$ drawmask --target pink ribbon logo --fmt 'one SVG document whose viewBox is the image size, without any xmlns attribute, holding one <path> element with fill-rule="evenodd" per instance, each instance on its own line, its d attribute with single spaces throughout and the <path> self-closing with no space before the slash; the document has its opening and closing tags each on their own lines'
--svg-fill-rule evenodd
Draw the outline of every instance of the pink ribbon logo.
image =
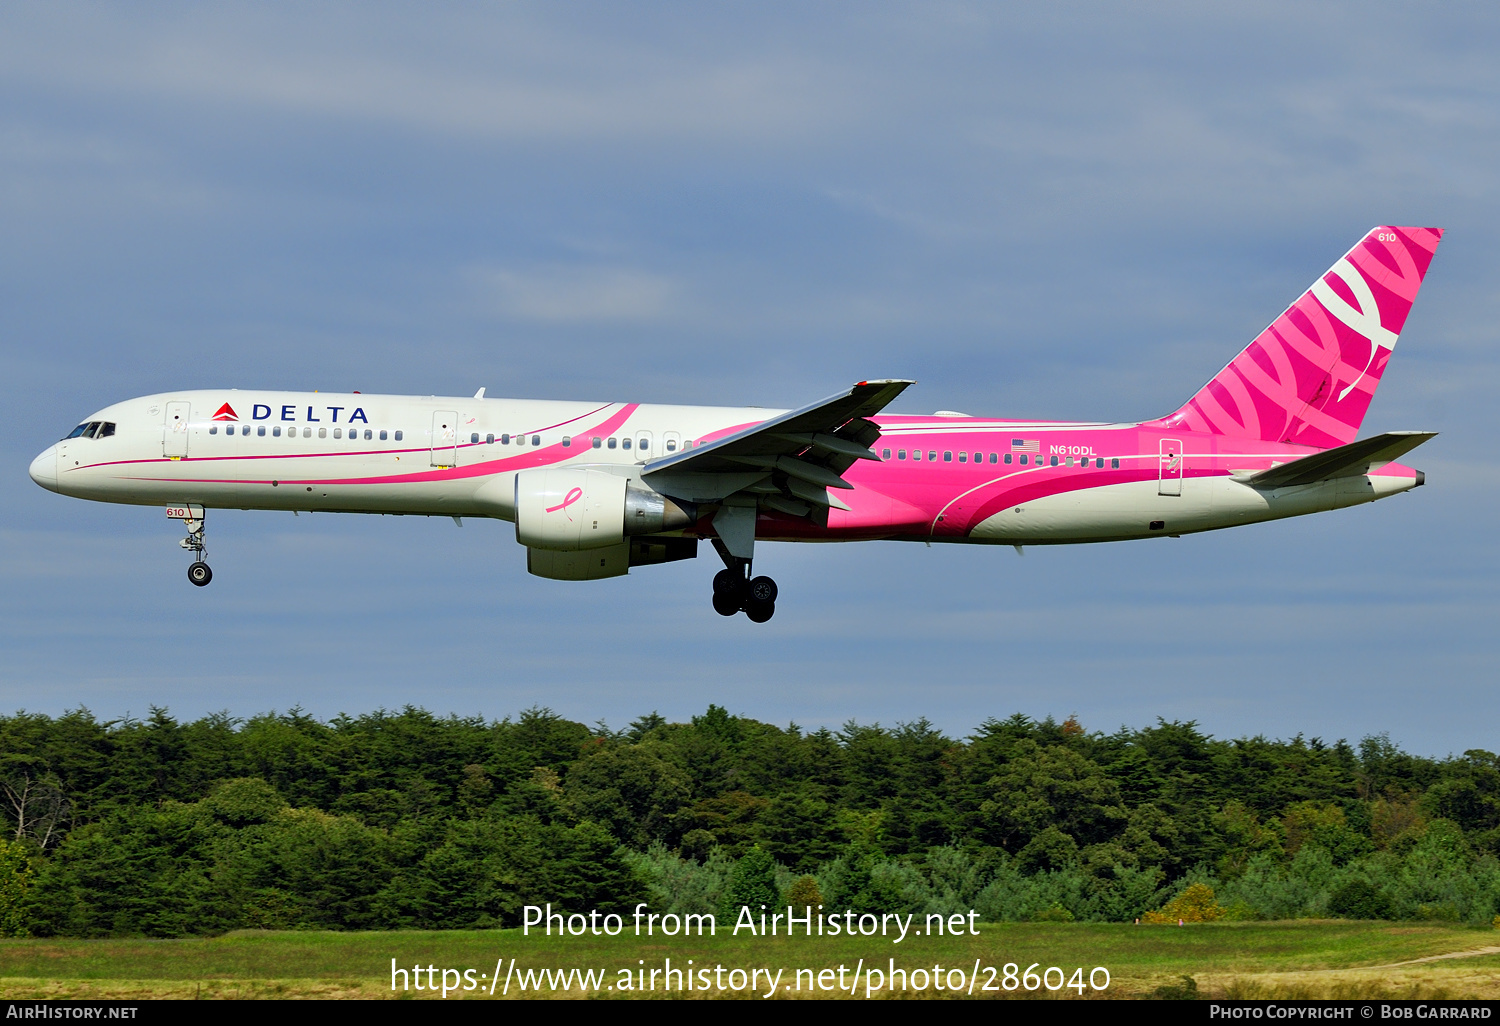
<svg viewBox="0 0 1500 1026">
<path fill-rule="evenodd" d="M 561 503 L 555 506 L 546 508 L 545 512 L 549 513 L 564 510 L 582 498 L 583 494 L 582 488 L 574 487 L 568 491 Z M 571 514 L 569 518 L 571 521 Z"/>
</svg>

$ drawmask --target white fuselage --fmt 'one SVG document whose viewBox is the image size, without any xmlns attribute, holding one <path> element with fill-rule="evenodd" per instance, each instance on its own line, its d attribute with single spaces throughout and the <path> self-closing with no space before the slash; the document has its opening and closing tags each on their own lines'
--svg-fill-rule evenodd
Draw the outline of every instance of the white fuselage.
<svg viewBox="0 0 1500 1026">
<path fill-rule="evenodd" d="M 781 412 L 757 409 L 558 401 L 291 392 L 201 391 L 158 394 L 111 405 L 87 419 L 117 425 L 109 438 L 67 438 L 40 455 L 32 465 L 32 476 L 67 495 L 103 501 L 156 505 L 187 503 L 223 508 L 313 510 L 513 517 L 513 474 L 535 466 L 608 464 L 630 469 L 693 442 Z M 174 423 L 169 414 L 173 404 L 185 404 L 185 415 Z M 214 420 L 227 395 L 231 411 Z"/>
</svg>

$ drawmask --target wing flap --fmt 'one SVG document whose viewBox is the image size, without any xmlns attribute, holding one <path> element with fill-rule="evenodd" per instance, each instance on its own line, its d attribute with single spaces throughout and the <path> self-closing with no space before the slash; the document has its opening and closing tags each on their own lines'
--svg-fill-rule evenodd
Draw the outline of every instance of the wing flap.
<svg viewBox="0 0 1500 1026">
<path fill-rule="evenodd" d="M 710 443 L 648 463 L 642 474 L 644 482 L 665 495 L 681 495 L 700 502 L 720 500 L 769 475 L 776 487 L 762 490 L 765 495 L 780 494 L 786 501 L 771 508 L 795 509 L 810 501 L 824 507 L 843 505 L 827 496 L 827 488 L 846 489 L 851 487 L 841 475 L 858 460 L 880 458 L 868 448 L 879 436 L 879 428 L 866 418 L 878 413 L 914 381 L 891 379 L 861 381 L 846 391 L 800 409 L 782 414 Z"/>
</svg>

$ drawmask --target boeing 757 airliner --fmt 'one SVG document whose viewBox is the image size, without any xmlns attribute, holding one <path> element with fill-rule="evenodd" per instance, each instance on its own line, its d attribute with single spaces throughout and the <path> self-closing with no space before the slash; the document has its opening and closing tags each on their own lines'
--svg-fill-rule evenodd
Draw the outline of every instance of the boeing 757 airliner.
<svg viewBox="0 0 1500 1026">
<path fill-rule="evenodd" d="M 628 574 L 630 568 L 695 557 L 706 538 L 726 566 L 713 580 L 714 610 L 764 623 L 773 615 L 777 586 L 751 570 L 756 542 L 885 540 L 1022 545 L 1113 541 L 1197 532 L 1339 508 L 1378 499 L 1424 484 L 1423 473 L 1394 462 L 1434 434 L 1404 430 L 1355 439 L 1443 232 L 1435 228 L 1382 226 L 1370 232 L 1180 409 L 1157 420 L 1119 424 L 1021 421 L 959 415 L 882 416 L 911 380 L 867 380 L 823 401 L 794 410 L 506 399 L 433 397 L 212 389 L 168 392 L 121 402 L 96 412 L 31 462 L 32 480 L 59 494 L 102 501 L 166 506 L 167 516 L 185 521 L 190 582 L 206 586 L 205 516 L 210 507 L 485 517 L 513 522 L 531 574 L 559 580 L 591 580 Z"/>
</svg>

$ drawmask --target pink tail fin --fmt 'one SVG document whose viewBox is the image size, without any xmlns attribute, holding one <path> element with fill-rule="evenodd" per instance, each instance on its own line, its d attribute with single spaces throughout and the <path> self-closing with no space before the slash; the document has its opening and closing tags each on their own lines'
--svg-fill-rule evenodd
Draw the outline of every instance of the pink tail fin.
<svg viewBox="0 0 1500 1026">
<path fill-rule="evenodd" d="M 1152 425 L 1328 448 L 1354 441 L 1440 239 L 1443 229 L 1383 226 L 1373 229 L 1182 408 Z"/>
</svg>

